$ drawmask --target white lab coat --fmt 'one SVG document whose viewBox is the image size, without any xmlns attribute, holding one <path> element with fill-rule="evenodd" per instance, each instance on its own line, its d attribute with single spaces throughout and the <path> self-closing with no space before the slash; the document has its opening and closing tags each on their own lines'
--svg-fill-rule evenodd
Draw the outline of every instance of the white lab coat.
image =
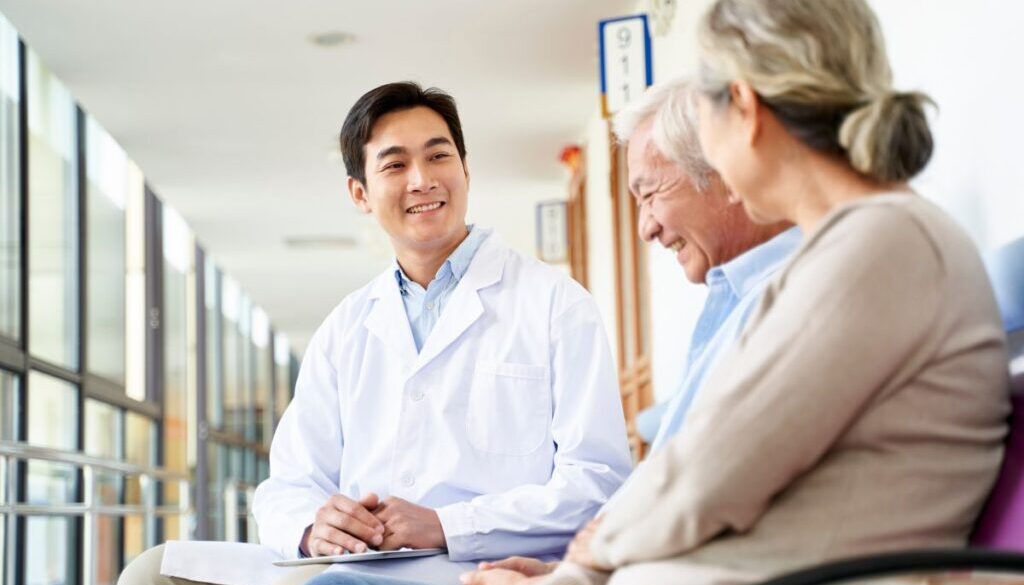
<svg viewBox="0 0 1024 585">
<path fill-rule="evenodd" d="M 306 351 L 293 398 L 276 432 L 270 454 L 270 477 L 257 489 L 254 507 L 261 542 L 286 557 L 295 557 L 301 535 L 331 494 L 396 496 L 437 510 L 452 561 L 557 553 L 620 485 L 631 466 L 614 365 L 596 305 L 586 290 L 557 270 L 508 249 L 494 233 L 483 242 L 418 355 L 392 268 L 344 299 L 316 332 Z"/>
</svg>

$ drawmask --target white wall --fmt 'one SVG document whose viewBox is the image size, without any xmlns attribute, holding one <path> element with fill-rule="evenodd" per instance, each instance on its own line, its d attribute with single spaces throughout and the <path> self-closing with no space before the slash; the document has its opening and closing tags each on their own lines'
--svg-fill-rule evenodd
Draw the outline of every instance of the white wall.
<svg viewBox="0 0 1024 585">
<path fill-rule="evenodd" d="M 1017 73 L 1019 56 L 1024 55 L 1024 36 L 1017 30 L 1024 19 L 1024 3 L 1008 0 L 983 0 L 968 5 L 958 0 L 869 0 L 882 22 L 898 89 L 920 89 L 930 94 L 940 107 L 932 122 L 937 147 L 931 164 L 914 184 L 921 193 L 940 204 L 970 232 L 982 250 L 991 249 L 1024 234 L 1024 162 L 1018 162 L 1024 125 L 1017 106 L 1024 103 L 1024 78 Z M 704 301 L 704 288 L 687 283 L 680 268 L 668 252 L 656 247 L 649 249 L 653 377 L 656 400 L 663 400 L 675 392 L 692 330 Z M 585 139 L 588 145 L 588 192 L 591 286 L 606 315 L 610 335 L 614 336 L 614 295 L 611 247 L 611 221 L 608 184 L 608 160 L 595 160 L 606 145 L 596 112 Z M 653 62 L 655 82 L 696 71 L 696 23 L 713 0 L 679 2 L 673 26 L 665 36 L 654 38 Z M 647 2 L 640 2 L 636 11 L 645 11 Z"/>
<path fill-rule="evenodd" d="M 914 184 L 921 193 L 943 206 L 968 230 L 983 250 L 994 248 L 1024 234 L 1024 165 L 1019 161 L 1024 127 L 1019 108 L 1024 102 L 1024 79 L 1020 74 L 1020 58 L 1024 53 L 1024 38 L 1019 29 L 1024 20 L 1024 4 L 1015 0 L 980 0 L 969 4 L 955 0 L 875 0 L 870 1 L 883 26 L 897 89 L 920 89 L 931 95 L 940 108 L 932 120 L 937 149 L 930 165 Z"/>
</svg>

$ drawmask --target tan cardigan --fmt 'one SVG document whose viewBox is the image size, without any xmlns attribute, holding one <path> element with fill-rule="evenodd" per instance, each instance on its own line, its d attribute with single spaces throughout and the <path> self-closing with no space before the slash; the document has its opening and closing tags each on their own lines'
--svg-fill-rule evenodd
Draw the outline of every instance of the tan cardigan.
<svg viewBox="0 0 1024 585">
<path fill-rule="evenodd" d="M 590 548 L 595 557 L 619 569 L 611 582 L 701 585 L 750 581 L 838 557 L 913 547 L 963 546 L 999 469 L 1009 407 L 1005 340 L 990 284 L 972 241 L 936 206 L 913 194 L 892 194 L 862 199 L 833 211 L 773 280 L 736 346 L 709 376 L 680 433 L 638 469 L 609 508 Z M 558 582 L 593 582 L 571 567 L 564 567 Z"/>
</svg>

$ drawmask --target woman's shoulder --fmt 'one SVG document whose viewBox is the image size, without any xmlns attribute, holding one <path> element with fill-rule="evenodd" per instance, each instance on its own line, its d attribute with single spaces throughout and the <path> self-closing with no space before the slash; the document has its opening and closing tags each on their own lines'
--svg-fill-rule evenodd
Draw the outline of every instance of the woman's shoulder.
<svg viewBox="0 0 1024 585">
<path fill-rule="evenodd" d="M 836 252 L 847 251 L 864 256 L 873 252 L 882 257 L 915 254 L 921 260 L 929 257 L 943 263 L 952 246 L 973 246 L 968 236 L 946 213 L 921 196 L 911 193 L 888 193 L 864 198 L 841 206 L 828 215 L 808 243 L 820 249 L 828 249 Z"/>
</svg>

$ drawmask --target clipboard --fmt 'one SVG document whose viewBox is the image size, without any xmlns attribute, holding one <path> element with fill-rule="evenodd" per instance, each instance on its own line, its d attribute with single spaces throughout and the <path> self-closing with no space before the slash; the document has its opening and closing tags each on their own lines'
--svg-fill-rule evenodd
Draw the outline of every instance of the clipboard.
<svg viewBox="0 0 1024 585">
<path fill-rule="evenodd" d="M 320 564 L 346 563 L 389 559 L 433 556 L 447 553 L 444 548 L 428 548 L 426 549 L 402 549 L 390 551 L 369 551 L 362 553 L 346 553 L 338 555 L 276 561 L 272 563 L 276 566 L 289 567 Z"/>
</svg>

